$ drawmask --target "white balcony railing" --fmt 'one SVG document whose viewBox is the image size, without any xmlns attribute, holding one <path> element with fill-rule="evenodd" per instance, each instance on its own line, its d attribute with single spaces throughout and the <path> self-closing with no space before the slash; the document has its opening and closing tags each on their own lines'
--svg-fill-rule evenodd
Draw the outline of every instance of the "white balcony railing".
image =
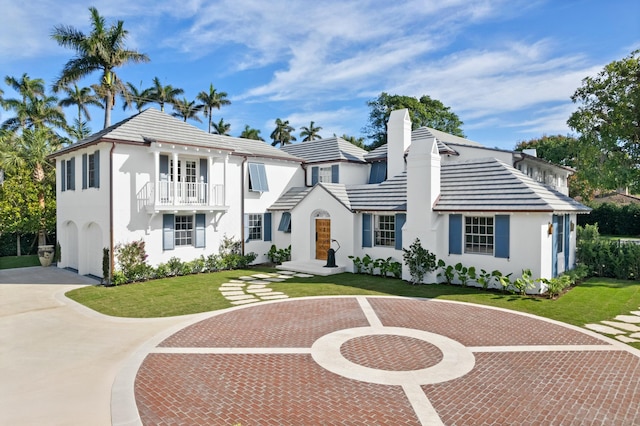
<svg viewBox="0 0 640 426">
<path fill-rule="evenodd" d="M 174 182 L 166 181 L 148 182 L 140 192 L 138 198 L 148 207 L 175 206 L 189 206 L 220 207 L 225 205 L 224 194 L 224 186 L 220 184 L 216 184 L 183 182 L 179 182 L 174 186 Z"/>
</svg>

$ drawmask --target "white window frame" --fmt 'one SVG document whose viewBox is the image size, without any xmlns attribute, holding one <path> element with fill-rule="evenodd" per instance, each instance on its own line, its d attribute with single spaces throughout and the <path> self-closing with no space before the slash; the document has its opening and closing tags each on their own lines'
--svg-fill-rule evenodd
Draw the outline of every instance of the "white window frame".
<svg viewBox="0 0 640 426">
<path fill-rule="evenodd" d="M 564 215 L 558 215 L 557 226 L 558 230 L 557 231 L 557 253 L 559 254 L 564 252 L 564 241 L 565 235 L 564 235 L 566 231 L 564 228 L 564 222 L 565 218 Z"/>
<path fill-rule="evenodd" d="M 248 230 L 247 241 L 257 241 L 263 239 L 263 214 L 248 214 Z"/>
<path fill-rule="evenodd" d="M 194 246 L 195 219 L 193 215 L 175 215 L 174 224 L 174 241 L 175 247 Z"/>
<path fill-rule="evenodd" d="M 390 247 L 395 248 L 395 242 L 396 238 L 395 231 L 395 215 L 387 215 L 373 214 L 373 245 L 377 247 Z"/>
<path fill-rule="evenodd" d="M 495 248 L 495 217 L 491 216 L 465 216 L 464 229 L 464 253 L 493 255 Z"/>
<path fill-rule="evenodd" d="M 96 186 L 96 177 L 95 172 L 96 174 L 95 159 L 95 153 L 93 154 L 88 154 L 87 159 L 87 187 L 90 188 L 95 188 Z"/>
<path fill-rule="evenodd" d="M 318 182 L 328 183 L 332 183 L 332 167 L 330 166 L 320 166 L 318 170 Z"/>
</svg>

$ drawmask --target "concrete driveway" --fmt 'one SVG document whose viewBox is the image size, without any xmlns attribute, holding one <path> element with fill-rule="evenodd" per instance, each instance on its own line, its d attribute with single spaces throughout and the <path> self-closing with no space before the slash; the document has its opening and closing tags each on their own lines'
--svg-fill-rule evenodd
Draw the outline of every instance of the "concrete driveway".
<svg viewBox="0 0 640 426">
<path fill-rule="evenodd" d="M 64 293 L 80 286 L 96 284 L 96 281 L 65 270 L 54 268 L 33 267 L 0 271 L 0 425 L 111 425 L 111 391 L 114 379 L 123 364 L 140 345 L 162 330 L 184 321 L 193 316 L 146 320 L 119 319 L 98 314 L 64 297 Z"/>
</svg>

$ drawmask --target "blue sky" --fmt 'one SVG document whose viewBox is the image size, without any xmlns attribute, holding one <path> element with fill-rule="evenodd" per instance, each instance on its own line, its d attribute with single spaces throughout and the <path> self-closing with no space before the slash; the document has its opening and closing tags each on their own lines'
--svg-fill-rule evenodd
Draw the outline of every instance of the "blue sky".
<svg viewBox="0 0 640 426">
<path fill-rule="evenodd" d="M 64 24 L 89 32 L 89 6 L 95 6 L 109 24 L 121 18 L 130 35 L 126 46 L 148 55 L 151 63 L 127 65 L 117 71 L 122 80 L 147 88 L 156 76 L 166 85 L 183 88 L 189 101 L 213 83 L 217 90 L 227 92 L 232 103 L 213 114 L 231 124 L 231 134 L 237 137 L 246 124 L 259 129 L 267 141 L 277 118 L 289 120 L 296 130 L 314 120 L 324 137 L 345 134 L 359 136 L 367 122 L 369 110 L 365 103 L 383 92 L 419 97 L 426 94 L 450 107 L 464 121 L 463 130 L 468 138 L 492 147 L 512 149 L 517 142 L 545 135 L 572 133 L 565 122 L 576 107 L 569 99 L 585 77 L 595 75 L 609 62 L 623 58 L 640 47 L 640 2 L 636 0 L 430 0 L 289 1 L 281 0 L 134 0 L 87 1 L 27 0 L 24 5 L 14 0 L 0 0 L 0 85 L 8 98 L 16 95 L 4 85 L 4 75 L 19 77 L 26 72 L 32 78 L 42 78 L 50 85 L 74 52 L 60 47 L 49 37 L 55 25 Z M 112 124 L 135 113 L 123 110 L 119 99 L 112 116 Z M 103 111 L 94 109 L 90 126 L 94 132 L 102 128 Z M 87 86 L 98 81 L 97 73 L 80 83 Z M 206 130 L 205 118 L 202 123 L 190 122 Z M 3 110 L 1 121 L 9 117 Z M 68 110 L 69 121 L 75 112 Z"/>
</svg>

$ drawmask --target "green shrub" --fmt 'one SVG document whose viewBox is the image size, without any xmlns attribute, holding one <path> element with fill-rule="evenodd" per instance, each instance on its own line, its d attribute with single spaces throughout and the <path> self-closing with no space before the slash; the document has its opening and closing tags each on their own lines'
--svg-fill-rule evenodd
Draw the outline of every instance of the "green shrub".
<svg viewBox="0 0 640 426">
<path fill-rule="evenodd" d="M 522 295 L 526 295 L 526 290 L 533 289 L 535 285 L 535 281 L 532 277 L 532 273 L 530 269 L 523 269 L 521 277 L 515 279 L 512 284 L 513 288 Z"/>
<path fill-rule="evenodd" d="M 126 282 L 142 281 L 148 279 L 151 273 L 151 268 L 146 262 L 148 256 L 145 249 L 145 243 L 143 240 L 139 240 L 126 244 L 118 244 L 115 248 L 115 253 L 118 264 Z"/>
<path fill-rule="evenodd" d="M 278 249 L 274 243 L 271 247 L 268 253 L 266 254 L 271 262 L 275 264 L 280 264 L 291 259 L 291 248 L 290 244 L 287 248 Z"/>
<path fill-rule="evenodd" d="M 455 277 L 455 270 L 454 266 L 450 265 L 446 265 L 446 263 L 440 258 L 437 265 L 442 271 L 436 276 L 443 279 L 446 284 L 449 285 L 453 284 Z"/>
<path fill-rule="evenodd" d="M 423 248 L 419 239 L 417 237 L 414 242 L 410 245 L 409 249 L 403 249 L 403 259 L 406 265 L 408 266 L 411 277 L 411 284 L 421 284 L 426 274 L 435 270 L 437 265 L 435 254 L 430 253 L 428 250 Z"/>
</svg>

